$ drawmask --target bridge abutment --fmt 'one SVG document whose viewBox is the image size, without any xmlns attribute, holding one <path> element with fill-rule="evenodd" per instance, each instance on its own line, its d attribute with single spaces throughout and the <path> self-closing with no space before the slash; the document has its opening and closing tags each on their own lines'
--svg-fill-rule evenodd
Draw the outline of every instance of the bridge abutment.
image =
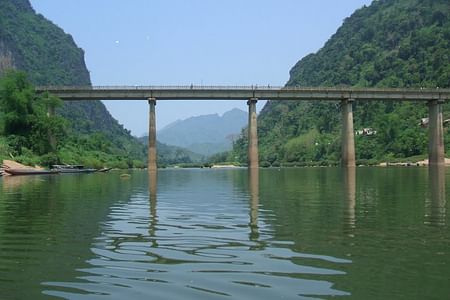
<svg viewBox="0 0 450 300">
<path fill-rule="evenodd" d="M 355 99 L 346 99 L 341 101 L 342 115 L 342 119 L 343 123 L 342 125 L 342 129 L 341 152 L 342 150 L 341 165 L 344 167 L 356 167 L 355 150 L 354 134 L 353 119 L 353 110 L 352 105 Z"/>
<path fill-rule="evenodd" d="M 257 124 L 257 117 L 256 108 L 257 98 L 250 98 L 247 103 L 249 107 L 248 133 L 248 168 L 255 169 L 259 167 L 258 147 Z"/>
<path fill-rule="evenodd" d="M 444 144 L 443 121 L 443 114 L 442 109 L 444 101 L 440 100 L 433 100 L 428 102 L 429 110 L 429 121 L 428 125 L 429 129 L 429 165 L 440 166 L 445 165 L 445 149 Z"/>
<path fill-rule="evenodd" d="M 155 112 L 156 100 L 155 98 L 148 98 L 149 108 L 149 124 L 148 147 L 148 171 L 151 172 L 156 172 L 157 168 L 156 142 L 156 116 Z"/>
</svg>

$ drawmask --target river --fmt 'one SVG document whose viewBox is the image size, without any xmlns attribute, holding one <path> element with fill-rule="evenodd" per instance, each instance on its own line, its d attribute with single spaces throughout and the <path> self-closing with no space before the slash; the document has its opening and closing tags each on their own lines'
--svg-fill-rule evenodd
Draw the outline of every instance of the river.
<svg viewBox="0 0 450 300">
<path fill-rule="evenodd" d="M 450 217 L 445 186 L 449 186 L 449 170 L 416 167 L 400 168 L 364 168 L 345 170 L 334 168 L 264 169 L 251 174 L 245 169 L 166 169 L 150 175 L 145 171 L 133 171 L 130 178 L 121 178 L 120 173 L 0 178 L 0 299 L 329 299 L 337 297 L 344 299 L 448 299 L 450 292 Z"/>
</svg>

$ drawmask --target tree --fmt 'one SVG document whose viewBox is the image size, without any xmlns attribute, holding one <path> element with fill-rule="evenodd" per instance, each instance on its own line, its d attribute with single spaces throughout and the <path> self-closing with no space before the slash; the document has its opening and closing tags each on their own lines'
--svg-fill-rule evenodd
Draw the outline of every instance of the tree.
<svg viewBox="0 0 450 300">
<path fill-rule="evenodd" d="M 38 156 L 57 151 L 58 143 L 65 138 L 65 122 L 63 118 L 46 112 L 54 110 L 55 107 L 61 105 L 61 100 L 48 94 L 36 95 L 34 89 L 23 72 L 9 71 L 0 81 L 0 101 L 3 114 L 2 122 L 3 134 L 8 137 L 11 145 L 17 154 L 21 154 L 23 148 L 27 148 L 33 150 Z"/>
<path fill-rule="evenodd" d="M 13 135 L 26 136 L 30 134 L 31 128 L 31 117 L 34 112 L 32 101 L 34 97 L 34 91 L 26 78 L 26 74 L 22 72 L 17 72 L 9 71 L 0 82 L 0 96 L 2 108 L 4 113 L 3 120 L 3 130 L 4 135 Z"/>
</svg>

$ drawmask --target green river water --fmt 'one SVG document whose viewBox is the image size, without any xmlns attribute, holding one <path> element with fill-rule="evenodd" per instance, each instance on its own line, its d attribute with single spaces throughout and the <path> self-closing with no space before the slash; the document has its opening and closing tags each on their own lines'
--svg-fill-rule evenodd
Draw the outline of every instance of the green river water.
<svg viewBox="0 0 450 300">
<path fill-rule="evenodd" d="M 145 171 L 130 172 L 131 177 L 124 179 L 116 172 L 105 174 L 12 177 L 0 179 L 0 299 L 286 299 L 450 299 L 450 215 L 445 186 L 449 186 L 450 169 L 404 168 L 361 168 L 346 170 L 338 168 L 266 169 L 251 174 L 245 169 L 205 169 L 160 170 L 156 176 Z"/>
</svg>

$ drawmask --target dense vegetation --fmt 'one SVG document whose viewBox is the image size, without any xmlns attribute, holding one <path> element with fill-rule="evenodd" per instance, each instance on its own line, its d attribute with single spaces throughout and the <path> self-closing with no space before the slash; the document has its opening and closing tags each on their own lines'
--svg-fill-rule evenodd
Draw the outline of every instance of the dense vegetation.
<svg viewBox="0 0 450 300">
<path fill-rule="evenodd" d="M 447 0 L 380 0 L 358 10 L 349 18 L 317 53 L 306 56 L 292 68 L 287 86 L 340 86 L 363 87 L 407 87 L 446 88 L 450 87 L 450 6 Z M 324 102 L 320 103 L 287 101 L 281 102 L 269 102 L 263 109 L 258 119 L 259 127 L 260 159 L 263 165 L 294 164 L 303 164 L 310 161 L 335 163 L 339 161 L 340 153 L 340 126 L 341 120 L 339 103 Z M 359 102 L 354 105 L 354 129 L 371 128 L 378 132 L 374 136 L 356 136 L 357 158 L 362 162 L 399 159 L 414 156 L 418 158 L 427 156 L 428 130 L 419 126 L 420 119 L 427 117 L 427 107 L 424 103 Z M 246 161 L 246 140 L 245 133 L 236 143 L 231 157 L 236 157 L 241 161 Z M 446 150 L 450 150 L 450 135 L 446 130 Z M 444 111 L 449 111 L 450 106 L 446 105 Z"/>
<path fill-rule="evenodd" d="M 84 62 L 84 51 L 76 46 L 71 36 L 39 14 L 35 13 L 28 0 L 2 0 L 0 3 L 0 39 L 1 49 L 3 54 L 9 53 L 11 57 L 11 62 L 9 68 L 14 67 L 18 69 L 27 71 L 30 81 L 37 85 L 90 85 L 89 74 Z"/>
<path fill-rule="evenodd" d="M 68 125 L 69 121 L 58 115 L 47 113 L 64 104 L 59 99 L 47 94 L 37 95 L 24 72 L 8 72 L 0 80 L 0 159 L 13 158 L 24 163 L 33 165 L 35 164 L 48 165 L 60 163 L 83 163 L 90 166 L 99 167 L 106 165 L 117 167 L 126 168 L 133 166 L 142 167 L 143 163 L 137 160 L 129 160 L 134 156 L 118 148 L 100 133 L 86 134 L 74 133 Z"/>
<path fill-rule="evenodd" d="M 143 161 L 132 158 L 140 155 L 140 153 L 132 153 L 134 148 L 127 149 L 125 142 L 122 148 L 116 146 L 121 142 L 120 136 L 111 136 L 117 140 L 113 142 L 100 132 L 83 134 L 79 132 L 75 132 L 68 126 L 69 122 L 61 116 L 47 113 L 64 103 L 60 100 L 48 94 L 37 95 L 34 88 L 28 80 L 25 73 L 9 71 L 0 80 L 0 159 L 11 158 L 32 165 L 38 164 L 43 165 L 49 165 L 62 163 L 75 164 L 81 163 L 90 166 L 99 168 L 106 165 L 119 168 L 140 167 L 145 167 Z M 168 146 L 158 142 L 158 162 L 160 166 L 179 164 L 191 165 L 200 163 L 204 157 L 179 147 Z M 147 139 L 142 138 L 140 149 L 146 148 Z"/>
<path fill-rule="evenodd" d="M 20 161 L 31 164 L 49 164 L 56 161 L 64 163 L 81 163 L 92 167 L 108 166 L 124 168 L 145 166 L 146 147 L 111 116 L 101 101 L 76 101 L 61 103 L 57 106 L 55 118 L 46 119 L 47 106 L 45 97 L 57 102 L 52 97 L 34 95 L 32 85 L 65 85 L 86 86 L 91 85 L 89 74 L 84 61 L 84 53 L 75 43 L 72 37 L 41 15 L 35 13 L 28 0 L 1 0 L 0 5 L 0 79 L 10 69 L 22 70 L 28 75 L 11 73 L 8 77 L 2 79 L 2 86 L 15 86 L 14 90 L 19 92 L 11 95 L 2 94 L 0 110 L 0 147 L 0 159 L 13 157 Z M 158 150 L 158 164 L 165 164 L 177 162 L 179 151 L 161 144 Z M 53 135 L 58 143 L 54 149 L 44 143 L 48 143 L 47 128 L 55 126 L 49 120 L 56 122 L 58 130 Z M 25 130 L 20 132 L 10 129 L 18 124 Z M 14 117 L 18 123 L 14 125 L 9 117 Z M 27 115 L 22 118 L 17 117 L 25 111 Z"/>
<path fill-rule="evenodd" d="M 77 47 L 71 36 L 39 14 L 35 13 L 28 0 L 5 0 L 0 2 L 0 62 L 0 77 L 9 69 L 17 69 L 26 72 L 28 80 L 24 75 L 13 75 L 5 82 L 15 82 L 17 90 L 23 90 L 29 103 L 33 102 L 32 108 L 27 111 L 31 119 L 42 121 L 46 111 L 45 105 L 38 104 L 37 97 L 32 91 L 31 85 L 90 85 L 89 73 L 85 65 L 83 50 Z M 8 128 L 2 128 L 2 134 L 7 137 L 0 137 L 0 157 L 13 156 L 25 162 L 34 163 L 48 164 L 49 160 L 48 156 L 52 157 L 51 161 L 59 160 L 65 163 L 83 163 L 90 166 L 112 165 L 116 167 L 143 166 L 145 157 L 145 147 L 115 120 L 111 116 L 101 101 L 63 103 L 57 107 L 57 117 L 53 118 L 62 124 L 64 135 L 56 137 L 59 142 L 57 154 L 45 155 L 48 149 L 36 150 L 37 141 L 41 138 L 42 143 L 48 139 L 36 135 L 32 138 L 26 134 L 18 134 L 8 131 Z M 27 120 L 22 120 L 28 129 L 34 125 Z M 12 139 L 18 136 L 22 137 L 19 142 Z M 2 109 L 7 109 L 4 97 Z M 25 88 L 20 82 L 27 82 Z M 22 101 L 16 97 L 17 104 Z M 9 121 L 1 120 L 2 124 Z"/>
<path fill-rule="evenodd" d="M 11 154 L 22 155 L 32 152 L 37 155 L 48 155 L 55 152 L 57 148 L 56 140 L 61 140 L 64 135 L 64 121 L 61 117 L 55 116 L 47 115 L 48 108 L 57 106 L 61 104 L 59 99 L 52 97 L 48 95 L 36 96 L 33 88 L 27 80 L 24 73 L 10 73 L 0 81 L 0 131 L 5 137 L 5 143 L 3 147 Z"/>
</svg>

